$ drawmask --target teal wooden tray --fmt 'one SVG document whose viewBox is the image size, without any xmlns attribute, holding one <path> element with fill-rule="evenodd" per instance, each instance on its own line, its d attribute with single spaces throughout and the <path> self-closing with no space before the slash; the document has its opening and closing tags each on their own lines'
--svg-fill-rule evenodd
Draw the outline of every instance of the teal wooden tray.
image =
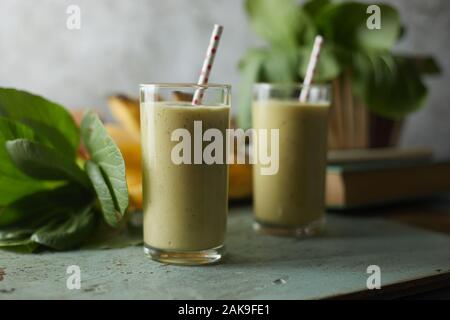
<svg viewBox="0 0 450 320">
<path fill-rule="evenodd" d="M 58 253 L 18 254 L 0 251 L 0 268 L 4 270 L 0 284 L 0 299 L 250 299 L 314 299 L 343 297 L 376 297 L 385 293 L 398 296 L 442 286 L 450 286 L 450 236 L 407 226 L 381 218 L 329 215 L 327 231 L 321 237 L 304 240 L 264 236 L 253 233 L 250 207 L 231 208 L 227 240 L 228 256 L 220 265 L 201 267 L 185 267 L 160 264 L 145 257 L 141 247 L 105 250 L 86 250 Z M 366 272 L 369 265 L 378 265 L 381 270 L 381 290 L 367 290 L 366 283 L 368 276 Z M 66 286 L 67 275 L 66 270 L 69 265 L 78 265 L 81 269 L 81 289 L 69 290 Z"/>
</svg>

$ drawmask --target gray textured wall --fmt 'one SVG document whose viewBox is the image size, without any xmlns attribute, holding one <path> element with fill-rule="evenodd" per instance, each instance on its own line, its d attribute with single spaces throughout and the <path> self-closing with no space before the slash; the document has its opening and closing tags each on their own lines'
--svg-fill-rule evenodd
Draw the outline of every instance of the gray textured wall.
<svg viewBox="0 0 450 320">
<path fill-rule="evenodd" d="M 196 82 L 212 24 L 221 23 L 226 27 L 211 81 L 237 85 L 238 77 L 236 66 L 238 60 L 248 46 L 258 45 L 258 39 L 250 32 L 240 0 L 33 0 L 0 0 L 0 86 L 14 86 L 37 92 L 69 106 L 105 108 L 105 97 L 112 92 L 122 92 L 137 96 L 137 84 L 144 82 Z M 407 37 L 398 45 L 398 50 L 415 53 L 435 54 L 444 70 L 443 76 L 428 81 L 431 92 L 426 108 L 408 118 L 402 137 L 402 145 L 425 145 L 433 147 L 440 157 L 450 156 L 450 90 L 449 86 L 450 54 L 450 0 L 392 0 L 387 1 L 399 7 L 408 30 Z M 66 9 L 69 4 L 79 4 L 82 13 L 81 30 L 71 31 L 66 28 Z"/>
</svg>

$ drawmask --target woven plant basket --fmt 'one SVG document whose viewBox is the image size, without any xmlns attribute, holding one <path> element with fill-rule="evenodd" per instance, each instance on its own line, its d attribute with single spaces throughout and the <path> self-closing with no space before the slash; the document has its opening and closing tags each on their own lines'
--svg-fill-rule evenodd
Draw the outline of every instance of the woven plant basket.
<svg viewBox="0 0 450 320">
<path fill-rule="evenodd" d="M 402 126 L 402 121 L 396 121 L 381 117 L 374 114 L 356 97 L 352 93 L 350 76 L 349 72 L 345 72 L 340 77 L 333 81 L 333 103 L 330 111 L 328 141 L 329 141 L 329 149 L 354 149 L 369 148 L 392 147 L 398 144 L 400 133 Z"/>
</svg>

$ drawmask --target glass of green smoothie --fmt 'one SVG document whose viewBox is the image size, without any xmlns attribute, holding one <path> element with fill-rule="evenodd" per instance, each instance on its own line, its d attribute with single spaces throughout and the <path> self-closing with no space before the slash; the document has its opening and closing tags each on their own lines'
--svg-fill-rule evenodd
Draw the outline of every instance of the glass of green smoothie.
<svg viewBox="0 0 450 320">
<path fill-rule="evenodd" d="M 257 159 L 253 167 L 255 230 L 268 234 L 300 237 L 314 235 L 321 231 L 325 223 L 325 181 L 327 150 L 327 138 L 328 116 L 331 98 L 331 88 L 327 85 L 316 85 L 304 86 L 300 84 L 261 84 L 254 84 L 254 91 L 252 109 L 253 128 L 257 134 L 260 129 L 279 130 L 279 141 L 272 141 L 271 150 L 278 150 L 278 171 L 273 174 L 264 174 L 263 165 Z M 278 143 L 278 148 L 274 148 L 273 143 Z M 254 153 L 259 152 L 253 148 Z M 257 157 L 257 153 L 252 156 Z"/>
<path fill-rule="evenodd" d="M 145 84 L 140 87 L 140 107 L 143 168 L 144 252 L 154 260 L 166 263 L 193 265 L 205 264 L 217 262 L 222 258 L 228 208 L 227 198 L 228 192 L 228 167 L 226 161 L 226 131 L 229 127 L 230 107 L 230 86 L 209 84 L 204 85 L 190 84 Z M 196 95 L 202 96 L 201 104 L 194 104 L 191 98 Z M 222 145 L 220 143 L 218 136 L 222 136 Z"/>
</svg>

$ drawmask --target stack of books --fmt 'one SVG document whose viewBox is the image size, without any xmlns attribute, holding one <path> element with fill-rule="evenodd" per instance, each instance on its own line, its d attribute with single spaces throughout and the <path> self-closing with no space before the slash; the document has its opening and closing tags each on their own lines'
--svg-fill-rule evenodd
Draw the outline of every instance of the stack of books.
<svg viewBox="0 0 450 320">
<path fill-rule="evenodd" d="M 330 151 L 328 157 L 326 199 L 327 207 L 333 209 L 343 209 L 374 206 L 427 197 L 436 194 L 450 192 L 450 161 L 434 161 L 431 150 L 425 149 L 364 149 L 366 150 Z"/>
</svg>

